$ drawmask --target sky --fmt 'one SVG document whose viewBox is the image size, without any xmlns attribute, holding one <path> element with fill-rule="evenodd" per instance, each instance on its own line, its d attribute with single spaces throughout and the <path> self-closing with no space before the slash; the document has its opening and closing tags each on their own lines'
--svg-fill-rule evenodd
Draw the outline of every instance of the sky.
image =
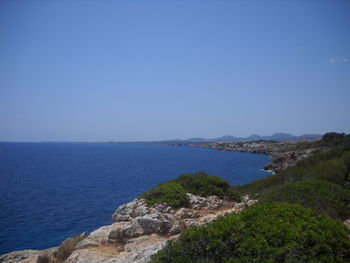
<svg viewBox="0 0 350 263">
<path fill-rule="evenodd" d="M 196 137 L 212 138 L 225 135 L 248 136 L 252 134 L 267 135 L 277 132 L 287 132 L 297 135 L 332 131 L 350 133 L 350 1 L 325 0 L 263 1 L 166 1 L 137 1 L 131 0 L 117 1 L 62 1 L 0 0 L 0 141 L 110 141 L 157 140 Z"/>
</svg>

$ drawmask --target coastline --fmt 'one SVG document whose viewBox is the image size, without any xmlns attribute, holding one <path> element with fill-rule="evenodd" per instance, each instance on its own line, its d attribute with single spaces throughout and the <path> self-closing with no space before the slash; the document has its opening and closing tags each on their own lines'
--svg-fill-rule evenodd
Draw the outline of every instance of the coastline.
<svg viewBox="0 0 350 263">
<path fill-rule="evenodd" d="M 268 162 L 268 157 L 215 151 L 201 148 L 183 147 L 171 147 L 164 145 L 154 145 L 74 144 L 53 145 L 37 143 L 32 145 L 24 144 L 6 145 L 7 149 L 18 152 L 18 158 L 13 159 L 17 168 L 28 167 L 26 171 L 27 177 L 31 179 L 20 188 L 23 181 L 17 173 L 18 169 L 13 170 L 14 174 L 10 181 L 5 177 L 9 170 L 12 157 L 2 159 L 5 165 L 1 170 L 3 175 L 2 194 L 3 200 L 11 213 L 4 212 L 1 218 L 0 236 L 1 244 L 0 254 L 27 249 L 38 249 L 42 250 L 59 245 L 63 240 L 72 235 L 86 231 L 90 232 L 99 227 L 111 223 L 110 215 L 116 207 L 132 200 L 140 194 L 150 189 L 157 184 L 170 180 L 186 172 L 209 171 L 210 175 L 222 176 L 235 185 L 241 185 L 268 175 L 260 169 Z M 51 165 L 47 156 L 60 154 L 63 150 L 64 154 L 55 165 Z M 29 152 L 33 150 L 43 154 L 32 155 L 31 161 L 22 152 Z M 39 200 L 44 189 L 50 189 L 48 196 Z M 33 182 L 46 184 L 37 187 Z M 240 162 L 241 158 L 252 162 Z M 19 195 L 14 193 L 21 193 L 21 189 L 26 191 Z M 6 196 L 7 191 L 14 194 Z M 41 165 L 41 159 L 46 161 Z"/>
<path fill-rule="evenodd" d="M 67 235 L 61 235 L 61 239 L 57 242 L 49 244 L 47 242 L 47 246 L 37 247 L 31 246 L 33 247 L 24 248 L 20 250 L 16 249 L 17 250 L 8 250 L 0 254 L 4 255 L 21 251 L 29 251 L 33 255 L 37 255 L 46 254 L 46 251 L 52 250 L 51 247 L 58 247 L 60 243 L 66 238 L 72 234 Z M 216 153 L 212 151 L 198 149 L 198 150 L 194 149 L 190 149 L 190 147 L 185 147 L 189 149 L 183 149 L 190 153 L 199 151 L 204 152 L 206 156 L 210 157 L 211 156 L 229 156 L 224 158 L 232 164 L 232 159 L 230 156 L 233 154 L 227 153 Z M 263 158 L 251 156 L 251 159 L 256 160 L 254 159 L 259 159 L 259 163 L 254 170 L 262 176 L 266 173 L 261 172 L 260 170 L 263 166 L 268 160 L 268 158 Z M 88 229 L 82 228 L 79 230 L 72 233 L 80 233 L 83 231 L 88 231 L 90 232 L 101 226 L 107 225 L 111 223 L 109 219 L 107 222 L 100 224 L 93 228 Z M 107 215 L 107 219 L 110 218 L 109 214 L 115 210 L 116 205 L 121 205 L 125 202 L 115 204 L 115 206 L 113 206 L 114 201 L 112 204 L 113 207 Z M 125 201 L 131 200 L 137 196 L 136 195 L 131 198 Z M 163 181 L 169 179 L 161 179 L 160 184 Z M 21 253 L 16 253 L 20 256 L 22 256 Z M 234 166 L 238 166 L 238 164 L 234 164 Z M 254 177 L 253 177 L 252 181 L 255 180 Z M 44 213 L 42 217 L 46 216 Z M 158 147 L 161 149 L 164 147 Z M 171 152 L 173 150 L 171 146 Z M 266 174 L 267 177 L 270 174 Z M 151 189 L 149 188 L 143 191 Z M 39 238 L 38 236 L 33 238 Z M 177 150 L 173 152 L 178 152 Z M 192 162 L 191 160 L 190 158 L 190 162 Z"/>
<path fill-rule="evenodd" d="M 64 262 L 69 263 L 107 262 L 112 263 L 146 263 L 152 255 L 165 246 L 167 240 L 177 238 L 181 230 L 188 227 L 207 223 L 226 213 L 239 212 L 257 201 L 247 199 L 240 203 L 228 203 L 215 197 L 204 198 L 199 196 L 192 196 L 191 210 L 182 209 L 175 210 L 162 204 L 147 207 L 143 201 L 136 199 L 129 203 L 120 206 L 113 215 L 114 224 L 101 227 L 93 231 L 89 235 L 85 233 L 65 240 L 60 246 L 43 250 L 25 250 L 8 253 L 0 256 L 0 262 L 43 263 L 41 262 L 56 263 Z M 246 142 L 238 148 L 236 143 L 227 142 L 211 143 L 191 145 L 193 147 L 200 147 L 226 151 L 251 153 L 269 155 L 271 160 L 263 169 L 274 174 L 285 167 L 292 166 L 298 161 L 308 157 L 313 154 L 324 150 L 317 147 L 304 148 L 305 143 L 298 143 Z M 58 261 L 59 249 L 72 242 L 74 243 L 74 248 L 67 259 L 63 261 Z M 166 230 L 163 225 L 167 225 Z"/>
<path fill-rule="evenodd" d="M 315 141 L 289 141 L 285 142 L 265 141 L 247 141 L 245 142 L 215 142 L 196 144 L 190 144 L 191 147 L 197 147 L 215 149 L 220 151 L 241 152 L 268 155 L 270 158 L 269 162 L 264 168 L 265 171 L 275 174 L 286 168 L 290 166 L 294 166 L 298 162 L 309 157 L 317 153 L 328 151 L 328 149 L 324 147 L 319 146 Z"/>
<path fill-rule="evenodd" d="M 156 204 L 151 206 L 147 206 L 144 199 L 137 199 L 118 207 L 112 216 L 114 223 L 94 230 L 90 234 L 84 233 L 66 239 L 60 246 L 43 250 L 28 250 L 16 251 L 2 255 L 0 255 L 0 262 L 23 263 L 96 263 L 104 262 L 109 263 L 145 263 L 149 262 L 151 255 L 155 254 L 166 245 L 167 241 L 178 238 L 181 231 L 189 227 L 202 225 L 213 221 L 220 216 L 230 213 L 236 213 L 243 210 L 257 202 L 257 200 L 250 200 L 246 198 L 239 203 L 222 199 L 215 196 L 202 197 L 187 193 L 190 204 L 189 208 L 173 208 L 164 204 Z"/>
</svg>

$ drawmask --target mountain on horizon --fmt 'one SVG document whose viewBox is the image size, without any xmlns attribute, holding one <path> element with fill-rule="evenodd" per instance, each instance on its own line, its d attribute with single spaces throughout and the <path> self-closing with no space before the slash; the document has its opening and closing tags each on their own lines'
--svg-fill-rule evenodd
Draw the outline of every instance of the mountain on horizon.
<svg viewBox="0 0 350 263">
<path fill-rule="evenodd" d="M 247 137 L 237 137 L 229 135 L 227 135 L 220 137 L 208 139 L 197 137 L 182 140 L 180 139 L 172 140 L 168 140 L 166 141 L 189 143 L 211 142 L 229 142 L 250 141 L 268 140 L 279 141 L 289 141 L 310 140 L 314 140 L 322 137 L 322 135 L 318 134 L 306 134 L 299 136 L 295 136 L 289 133 L 274 133 L 273 135 L 269 136 L 262 136 L 254 134 Z"/>
</svg>

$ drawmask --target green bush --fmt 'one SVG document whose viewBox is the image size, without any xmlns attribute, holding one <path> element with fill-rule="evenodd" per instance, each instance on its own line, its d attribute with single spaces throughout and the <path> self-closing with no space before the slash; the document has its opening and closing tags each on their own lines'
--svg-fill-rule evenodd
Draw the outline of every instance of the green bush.
<svg viewBox="0 0 350 263">
<path fill-rule="evenodd" d="M 232 186 L 226 191 L 225 196 L 228 200 L 233 201 L 240 202 L 241 200 L 241 193 L 235 189 L 236 188 Z"/>
<path fill-rule="evenodd" d="M 184 174 L 171 181 L 165 182 L 160 184 L 148 191 L 140 195 L 139 198 L 145 198 L 147 204 L 152 205 L 156 203 L 166 203 L 174 208 L 187 207 L 189 203 L 186 193 L 191 193 L 196 195 L 205 196 L 215 195 L 223 198 L 225 197 L 233 201 L 239 201 L 241 196 L 240 192 L 233 188 L 228 182 L 221 178 L 216 176 L 210 176 L 204 172 L 197 172 L 192 174 Z"/>
<path fill-rule="evenodd" d="M 178 183 L 174 181 L 169 181 L 160 184 L 148 191 L 139 196 L 139 198 L 143 198 L 146 199 L 146 203 L 150 205 L 152 205 L 158 203 L 166 203 L 171 206 L 177 208 L 182 207 L 186 207 L 188 206 L 188 202 L 189 200 L 186 194 L 186 190 Z"/>
<path fill-rule="evenodd" d="M 254 198 L 259 198 L 259 194 L 264 191 L 272 187 L 283 184 L 285 181 L 285 177 L 280 174 L 275 174 L 277 175 L 272 175 L 262 179 L 259 179 L 245 185 L 240 186 L 236 186 L 236 190 L 240 192 L 242 195 L 247 194 Z"/>
<path fill-rule="evenodd" d="M 349 262 L 350 254 L 350 241 L 348 237 L 350 231 L 339 221 L 316 215 L 314 211 L 301 206 L 284 203 L 267 203 L 255 205 L 239 214 L 229 214 L 203 226 L 189 228 L 182 233 L 179 239 L 168 242 L 167 246 L 153 256 L 151 262 L 156 263 L 187 263 L 196 262 L 207 263 L 212 262 L 219 263 L 224 262 L 228 263 L 257 262 L 324 262 L 328 263 L 335 262 Z"/>
<path fill-rule="evenodd" d="M 305 207 L 314 209 L 319 213 L 334 218 L 345 219 L 350 216 L 350 208 L 348 205 L 350 202 L 350 191 L 344 189 L 339 185 L 322 180 L 314 179 L 312 180 L 305 180 L 294 183 L 287 183 L 283 185 L 271 188 L 270 190 L 263 193 L 260 199 L 261 202 L 286 202 L 303 205 Z"/>
<path fill-rule="evenodd" d="M 339 146 L 346 147 L 350 146 L 350 134 L 348 134 L 331 132 L 329 133 L 324 134 L 320 143 L 323 145 L 328 146 Z"/>
<path fill-rule="evenodd" d="M 191 174 L 184 174 L 174 180 L 181 184 L 188 192 L 196 195 L 205 196 L 216 195 L 220 197 L 224 197 L 226 191 L 230 188 L 230 184 L 222 178 L 215 176 L 210 176 L 204 172 L 198 172 Z"/>
<path fill-rule="evenodd" d="M 343 162 L 341 158 L 336 158 L 338 159 L 334 159 L 326 161 L 321 162 L 317 165 L 313 166 L 312 169 L 309 169 L 309 177 L 312 178 L 317 178 L 326 180 L 330 182 L 336 183 L 340 185 L 344 185 L 346 176 L 345 173 L 346 170 Z"/>
<path fill-rule="evenodd" d="M 322 141 L 327 142 L 331 142 L 341 140 L 343 140 L 345 137 L 346 136 L 345 133 L 327 132 L 329 133 L 324 134 L 322 138 Z"/>
<path fill-rule="evenodd" d="M 343 163 L 345 177 L 344 182 L 345 180 L 345 186 L 346 184 L 349 188 L 350 178 L 350 151 L 345 152 L 342 156 L 342 159 Z"/>
</svg>

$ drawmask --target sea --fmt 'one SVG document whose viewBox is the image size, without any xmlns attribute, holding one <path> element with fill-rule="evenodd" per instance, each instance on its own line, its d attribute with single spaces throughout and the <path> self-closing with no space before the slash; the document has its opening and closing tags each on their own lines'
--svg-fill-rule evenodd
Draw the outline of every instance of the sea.
<svg viewBox="0 0 350 263">
<path fill-rule="evenodd" d="M 212 149 L 184 146 L 171 146 L 152 144 L 87 143 L 0 143 L 0 254 L 26 249 L 44 249 L 57 246 L 68 237 L 85 231 L 89 232 L 101 226 L 112 223 L 112 214 L 118 206 L 132 200 L 147 190 L 162 182 L 173 179 L 182 174 L 200 171 L 204 171 L 211 175 L 220 176 L 234 185 L 242 185 L 271 174 L 261 169 L 269 162 L 269 157 L 265 155 L 219 151 Z"/>
</svg>

